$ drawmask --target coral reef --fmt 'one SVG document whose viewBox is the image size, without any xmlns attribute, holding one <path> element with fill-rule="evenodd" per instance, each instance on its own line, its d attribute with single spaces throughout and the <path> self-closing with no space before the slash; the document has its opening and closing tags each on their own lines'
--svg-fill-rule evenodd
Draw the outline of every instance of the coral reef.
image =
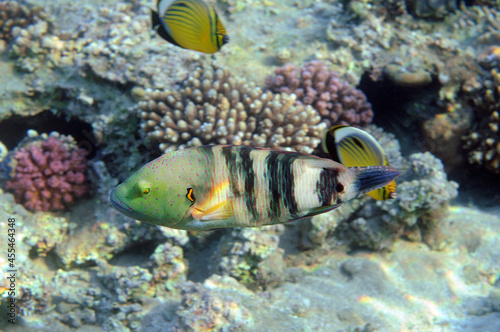
<svg viewBox="0 0 500 332">
<path fill-rule="evenodd" d="M 423 241 L 433 249 L 442 249 L 447 243 L 440 230 L 439 223 L 448 213 L 449 201 L 456 197 L 458 184 L 452 181 L 448 181 L 441 161 L 428 152 L 411 154 L 403 168 L 401 156 L 395 159 L 395 164 L 401 169 L 408 168 L 399 181 L 397 191 L 398 195 L 394 200 L 376 201 L 366 197 L 344 204 L 342 208 L 324 215 L 314 216 L 309 224 L 305 224 L 302 230 L 302 245 L 306 248 L 321 246 L 327 244 L 335 246 L 339 245 L 351 248 L 367 248 L 371 250 L 383 250 L 390 249 L 397 238 L 401 236 L 413 241 Z"/>
<path fill-rule="evenodd" d="M 326 64 L 319 61 L 310 61 L 304 65 L 299 74 L 299 69 L 294 65 L 289 63 L 275 70 L 275 74 L 266 79 L 267 86 L 271 91 L 281 93 L 294 94 L 298 97 L 296 103 L 302 105 L 311 105 L 314 109 L 318 111 L 329 127 L 340 124 L 344 125 L 365 126 L 372 122 L 373 114 L 370 103 L 367 102 L 366 97 L 363 92 L 350 86 L 349 84 L 341 80 L 338 73 L 329 70 Z"/>
<path fill-rule="evenodd" d="M 15 27 L 23 28 L 31 24 L 35 21 L 41 19 L 46 18 L 47 14 L 42 9 L 42 7 L 37 7 L 31 8 L 27 5 L 21 4 L 17 1 L 8 0 L 0 2 L 0 40 L 6 42 L 10 42 L 13 40 L 12 31 Z"/>
<path fill-rule="evenodd" d="M 260 229 L 247 229 L 245 228 L 233 230 L 222 238 L 218 246 L 215 256 L 210 265 L 210 269 L 213 273 L 234 278 L 244 285 L 252 289 L 264 289 L 275 286 L 282 281 L 282 273 L 284 268 L 283 255 L 283 249 L 278 248 L 279 239 L 278 235 L 284 231 L 284 225 L 279 225 Z"/>
<path fill-rule="evenodd" d="M 484 68 L 486 73 L 483 78 L 480 88 L 472 90 L 467 94 L 467 98 L 473 106 L 476 118 L 476 123 L 470 132 L 462 138 L 465 140 L 464 149 L 468 150 L 469 163 L 482 165 L 491 172 L 500 173 L 500 66 L 500 46 L 492 46 L 478 59 Z"/>
<path fill-rule="evenodd" d="M 122 251 L 127 243 L 126 235 L 118 231 L 116 226 L 98 220 L 95 224 L 88 224 L 82 225 L 77 229 L 70 230 L 70 237 L 66 237 L 57 247 L 54 252 L 61 267 L 68 269 L 72 267 L 92 263 L 100 259 L 111 259 L 117 253 Z"/>
<path fill-rule="evenodd" d="M 398 197 L 392 201 L 378 202 L 379 207 L 386 212 L 382 217 L 388 228 L 393 229 L 399 228 L 409 238 L 413 240 L 422 240 L 434 249 L 441 249 L 446 243 L 438 227 L 439 223 L 448 212 L 448 202 L 456 197 L 458 193 L 458 183 L 447 180 L 442 162 L 429 152 L 412 154 L 409 158 L 408 163 L 409 168 L 404 175 L 404 181 L 398 184 Z"/>
<path fill-rule="evenodd" d="M 66 218 L 55 216 L 48 214 L 37 215 L 37 225 L 40 229 L 30 233 L 25 239 L 24 243 L 31 247 L 31 252 L 32 256 L 46 257 L 51 250 L 58 246 L 66 240 L 66 235 L 69 228 L 69 223 Z"/>
<path fill-rule="evenodd" d="M 348 224 L 355 212 L 359 210 L 362 205 L 368 204 L 372 205 L 376 203 L 367 197 L 362 198 L 344 203 L 340 209 L 336 209 L 330 212 L 312 217 L 309 221 L 302 223 L 301 248 L 308 248 L 317 247 L 322 245 L 335 234 L 339 225 L 343 224 L 343 227 Z M 393 134 L 385 132 L 380 128 L 374 125 L 369 125 L 363 129 L 370 133 L 380 144 L 384 149 L 390 165 L 398 169 L 405 169 L 405 163 L 401 153 L 400 144 Z M 364 242 L 357 238 L 359 246 Z"/>
<path fill-rule="evenodd" d="M 219 330 L 242 329 L 254 320 L 253 316 L 251 312 L 238 301 L 238 296 L 233 296 L 232 292 L 240 292 L 248 296 L 249 292 L 240 285 L 233 279 L 229 277 L 222 278 L 215 275 L 213 279 L 205 281 L 205 286 L 191 283 L 185 284 L 182 291 L 183 295 L 181 303 L 176 313 L 178 317 L 177 325 L 175 331 L 186 331 Z M 211 288 L 220 287 L 222 284 L 224 288 L 228 288 L 226 292 L 219 292 L 211 291 Z M 203 316 L 203 320 L 198 318 Z"/>
<path fill-rule="evenodd" d="M 456 184 L 447 179 L 440 161 L 428 154 L 412 154 L 405 164 L 395 137 L 371 125 L 363 127 L 376 137 L 386 151 L 391 165 L 408 173 L 398 182 L 398 199 L 378 203 L 366 196 L 349 202 L 334 211 L 285 225 L 253 229 L 234 229 L 203 233 L 187 232 L 143 224 L 120 214 L 108 205 L 109 189 L 157 152 L 145 147 L 143 136 L 162 151 L 203 144 L 247 144 L 308 152 L 316 148 L 327 125 L 344 121 L 365 121 L 349 111 L 343 119 L 336 112 L 370 108 L 362 94 L 351 86 L 359 84 L 368 95 L 367 83 L 398 89 L 416 105 L 403 104 L 397 117 L 389 106 L 387 122 L 397 118 L 424 130 L 426 140 L 436 144 L 448 164 L 460 153 L 455 149 L 473 114 L 477 119 L 463 139 L 471 161 L 497 173 L 500 69 L 498 45 L 500 14 L 498 1 L 481 0 L 460 2 L 445 0 L 250 1 L 220 0 L 218 10 L 232 40 L 222 51 L 210 57 L 165 43 L 150 27 L 151 0 L 87 2 L 24 0 L 0 2 L 0 71 L 2 75 L 0 114 L 1 124 L 45 110 L 92 124 L 92 136 L 86 132 L 85 150 L 94 157 L 87 168 L 94 187 L 91 198 L 60 212 L 28 211 L 19 203 L 24 194 L 0 192 L 0 226 L 7 230 L 7 220 L 15 218 L 17 325 L 0 320 L 0 330 L 117 330 L 185 331 L 198 330 L 307 331 L 500 330 L 498 285 L 500 224 L 496 207 L 486 213 L 447 204 L 457 194 Z M 303 69 L 286 64 L 272 82 L 289 80 L 274 92 L 261 88 L 271 66 L 289 63 L 301 64 L 312 59 L 322 62 L 308 62 Z M 49 140 L 52 135 L 30 137 L 5 158 L 13 160 L 17 150 Z M 6 278 L 0 282 L 0 313 L 4 318 L 9 284 Z M 404 151 L 421 150 L 421 146 L 407 144 L 412 135 L 408 129 L 400 141 Z M 0 248 L 9 248 L 8 236 L 0 236 Z M 53 134 L 59 139 L 77 149 L 69 137 Z M 0 255 L 0 266 L 9 266 L 8 255 Z M 50 132 L 52 123 L 36 123 Z M 0 159 L 9 151 L 0 144 Z M 13 150 L 5 133 L 0 139 Z M 30 155 L 28 159 L 36 167 L 36 158 Z M 373 251 L 394 249 L 382 255 Z M 426 91 L 432 98 L 418 98 Z"/>
<path fill-rule="evenodd" d="M 11 34 L 14 39 L 11 49 L 11 54 L 18 57 L 18 67 L 24 71 L 40 74 L 46 73 L 48 69 L 64 68 L 75 66 L 81 70 L 89 69 L 98 77 L 114 82 L 123 84 L 131 82 L 143 86 L 163 86 L 177 76 L 183 69 L 176 64 L 178 59 L 172 46 L 157 39 L 152 40 L 149 32 L 150 24 L 149 8 L 143 4 L 135 8 L 133 3 L 118 2 L 111 7 L 103 6 L 89 12 L 84 20 L 77 20 L 78 25 L 71 24 L 66 26 L 62 23 L 56 28 L 51 28 L 49 23 L 52 19 L 48 14 L 40 15 L 37 21 L 12 30 Z M 198 54 L 190 54 L 182 60 L 186 63 L 200 58 Z M 83 72 L 79 73 L 84 77 L 89 74 Z M 47 81 L 40 76 L 40 81 Z M 71 16 L 76 14 L 67 13 Z"/>
<path fill-rule="evenodd" d="M 321 135 L 326 126 L 319 115 L 309 106 L 295 105 L 295 95 L 279 94 L 275 95 L 270 92 L 265 92 L 243 78 L 231 76 L 228 68 L 214 64 L 205 64 L 195 69 L 191 76 L 178 86 L 168 90 L 147 90 L 143 101 L 139 103 L 141 119 L 141 127 L 151 141 L 159 143 L 159 148 L 162 152 L 208 144 L 241 144 L 259 147 L 278 148 L 309 153 L 319 144 Z"/>
<path fill-rule="evenodd" d="M 43 134 L 39 136 L 35 133 L 22 142 L 12 153 L 9 163 L 12 169 L 11 178 L 6 184 L 6 188 L 14 192 L 17 201 L 32 210 L 40 210 L 44 211 L 55 210 L 61 210 L 74 203 L 75 199 L 80 197 L 87 193 L 89 188 L 86 182 L 86 166 L 85 151 L 77 147 L 72 137 L 53 132 L 49 135 Z"/>
<path fill-rule="evenodd" d="M 182 282 L 186 281 L 186 276 L 188 268 L 183 257 L 183 250 L 181 247 L 175 246 L 167 242 L 159 245 L 152 254 L 152 258 L 154 262 L 153 277 L 157 289 L 157 293 L 162 294 L 166 292 L 176 292 L 176 286 Z"/>
<path fill-rule="evenodd" d="M 457 8 L 457 1 L 453 0 L 406 0 L 406 5 L 409 12 L 417 17 L 424 18 L 440 19 L 444 18 L 448 14 L 454 12 Z"/>
<path fill-rule="evenodd" d="M 386 77 L 398 86 L 415 88 L 425 86 L 431 83 L 440 83 L 439 94 L 443 109 L 454 105 L 463 89 L 477 84 L 476 77 L 479 67 L 475 60 L 475 51 L 470 48 L 470 40 L 482 40 L 493 33 L 490 25 L 495 24 L 496 9 L 482 9 L 478 5 L 457 13 L 447 13 L 445 22 L 427 22 L 401 13 L 403 6 L 402 1 L 395 0 L 373 3 L 374 10 L 370 10 L 360 24 L 350 24 L 351 19 L 347 16 L 334 15 L 327 29 L 327 37 L 335 47 L 334 52 L 319 51 L 317 55 L 329 63 L 329 67 L 339 72 L 342 77 L 351 77 L 352 82 L 358 82 L 363 74 L 368 74 L 374 82 Z M 433 1 L 438 9 L 444 1 Z M 395 23 L 385 17 L 395 15 Z M 456 25 L 456 29 L 448 30 L 448 25 Z M 430 2 L 424 1 L 415 1 L 421 5 Z M 415 33 L 415 31 L 425 31 L 425 33 Z M 458 27 L 464 24 L 468 27 Z"/>
</svg>

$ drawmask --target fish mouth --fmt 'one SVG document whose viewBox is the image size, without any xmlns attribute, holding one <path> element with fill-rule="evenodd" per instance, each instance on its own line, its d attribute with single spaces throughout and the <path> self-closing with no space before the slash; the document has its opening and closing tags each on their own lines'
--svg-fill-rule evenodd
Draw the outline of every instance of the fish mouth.
<svg viewBox="0 0 500 332">
<path fill-rule="evenodd" d="M 124 202 L 118 199 L 117 195 L 116 194 L 116 189 L 113 189 L 111 193 L 110 194 L 110 201 L 113 207 L 120 212 L 128 216 L 130 216 L 131 212 L 131 210 L 129 206 Z"/>
</svg>

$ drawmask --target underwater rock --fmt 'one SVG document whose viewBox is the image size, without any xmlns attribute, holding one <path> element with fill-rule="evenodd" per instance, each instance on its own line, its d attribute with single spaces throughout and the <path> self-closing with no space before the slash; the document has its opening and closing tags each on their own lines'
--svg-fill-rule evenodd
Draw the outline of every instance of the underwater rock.
<svg viewBox="0 0 500 332">
<path fill-rule="evenodd" d="M 0 2 L 0 39 L 9 42 L 13 41 L 12 30 L 16 27 L 23 28 L 39 20 L 48 17 L 42 7 L 35 7 L 19 3 L 19 1 L 12 1 L 8 0 Z"/>
<path fill-rule="evenodd" d="M 406 5 L 409 12 L 417 17 L 423 18 L 440 19 L 453 12 L 457 9 L 457 0 L 406 0 Z"/>
<path fill-rule="evenodd" d="M 86 179 L 86 151 L 78 148 L 74 139 L 70 136 L 61 135 L 55 131 L 49 135 L 45 134 L 28 137 L 17 146 L 9 159 L 8 165 L 11 170 L 10 178 L 6 183 L 6 188 L 14 192 L 17 202 L 21 203 L 29 209 L 46 211 L 53 210 L 61 210 L 74 203 L 75 199 L 85 195 L 88 191 L 88 185 Z"/>
<path fill-rule="evenodd" d="M 0 165 L 8 154 L 8 150 L 6 146 L 0 141 Z M 1 175 L 0 177 L 1 179 Z"/>
<path fill-rule="evenodd" d="M 446 170 L 455 169 L 465 166 L 466 160 L 465 161 L 462 145 L 462 138 L 468 131 L 471 121 L 472 114 L 468 112 L 460 110 L 438 114 L 423 123 L 422 127 L 423 135 L 426 141 L 424 141 L 428 146 L 427 150 L 429 150 L 443 161 Z"/>
<path fill-rule="evenodd" d="M 327 234 L 333 234 L 338 244 L 345 245 L 351 248 L 367 248 L 371 250 L 388 250 L 399 236 L 403 236 L 407 239 L 418 242 L 422 241 L 435 250 L 441 250 L 447 245 L 448 241 L 442 234 L 439 223 L 448 213 L 448 202 L 457 196 L 458 184 L 452 181 L 448 181 L 441 161 L 428 152 L 412 154 L 408 160 L 408 169 L 401 177 L 402 181 L 398 181 L 397 196 L 394 200 L 376 201 L 365 197 L 349 217 L 341 219 L 334 230 L 329 230 Z M 314 232 L 309 236 L 313 238 Z"/>
<path fill-rule="evenodd" d="M 270 287 L 274 287 L 282 281 L 284 266 L 283 257 L 284 249 L 278 248 L 279 240 L 279 234 L 283 232 L 283 225 L 276 225 L 260 229 L 248 228 L 239 228 L 235 229 L 223 236 L 219 244 L 214 257 L 210 264 L 210 269 L 213 273 L 234 278 L 244 285 L 252 289 L 266 289 Z"/>
<path fill-rule="evenodd" d="M 453 181 L 448 181 L 441 161 L 428 152 L 412 154 L 409 158 L 408 163 L 409 168 L 405 173 L 403 177 L 404 181 L 398 184 L 398 195 L 395 200 L 389 201 L 377 202 L 377 205 L 388 214 L 381 216 L 389 228 L 399 228 L 396 225 L 410 231 L 413 226 L 417 226 L 422 236 L 423 241 L 429 245 L 432 249 L 442 249 L 445 240 L 440 234 L 439 223 L 448 212 L 448 202 L 458 195 L 458 184 Z"/>
<path fill-rule="evenodd" d="M 488 296 L 487 301 L 493 311 L 495 311 L 500 312 L 500 288 L 496 287 L 494 288 L 493 288 Z"/>
<path fill-rule="evenodd" d="M 57 256 L 62 267 L 66 269 L 79 265 L 93 263 L 101 259 L 111 259 L 117 253 L 122 251 L 128 241 L 125 233 L 118 231 L 116 226 L 97 220 L 94 224 L 87 223 L 75 230 L 71 231 L 70 236 L 65 237 L 64 241 L 59 244 L 55 250 Z"/>
<path fill-rule="evenodd" d="M 413 88 L 426 86 L 432 82 L 432 78 L 431 74 L 427 71 L 423 69 L 418 69 L 412 72 L 400 67 L 396 65 L 391 64 L 386 66 L 384 71 L 386 75 L 395 85 L 405 87 L 411 87 Z"/>
<path fill-rule="evenodd" d="M 190 77 L 179 85 L 166 90 L 147 90 L 144 100 L 139 103 L 142 129 L 150 141 L 159 144 L 159 149 L 163 152 L 209 144 L 230 144 L 283 149 L 309 153 L 319 144 L 322 132 L 326 127 L 318 113 L 310 107 L 300 105 L 294 106 L 295 95 L 275 94 L 263 91 L 252 83 L 248 83 L 244 78 L 232 76 L 228 68 L 214 64 L 197 67 Z"/>
<path fill-rule="evenodd" d="M 67 239 L 67 235 L 69 228 L 69 223 L 67 218 L 57 216 L 50 214 L 43 214 L 39 213 L 35 215 L 36 217 L 36 229 L 31 230 L 29 236 L 25 237 L 25 243 L 31 247 L 32 255 L 35 256 L 45 257 L 49 251 L 62 244 Z"/>
<path fill-rule="evenodd" d="M 295 66 L 289 63 L 282 67 L 276 69 L 274 75 L 268 76 L 266 82 L 268 89 L 276 93 L 296 94 L 297 98 L 296 104 L 301 105 L 310 105 L 317 110 L 328 127 L 335 125 L 344 125 L 365 126 L 369 124 L 373 117 L 371 106 L 363 92 L 354 88 L 347 83 L 340 80 L 338 73 L 329 70 L 326 64 L 319 61 L 310 61 L 303 66 L 300 70 Z"/>
<path fill-rule="evenodd" d="M 81 269 L 70 271 L 66 271 L 58 269 L 53 279 L 53 285 L 57 287 L 57 291 L 54 295 L 59 296 L 64 301 L 69 304 L 77 304 L 85 308 L 98 308 L 101 296 L 101 288 L 99 287 L 91 286 L 92 276 L 90 272 Z M 57 311 L 67 312 L 70 307 L 64 305 Z"/>
<path fill-rule="evenodd" d="M 485 73 L 483 74 L 481 86 L 469 92 L 466 98 L 474 105 L 474 113 L 476 118 L 475 123 L 471 129 L 469 134 L 463 136 L 463 140 L 465 141 L 464 148 L 468 153 L 468 159 L 471 164 L 477 164 L 496 174 L 500 173 L 500 86 L 500 46 L 492 46 L 481 56 L 479 60 L 481 64 L 485 69 Z"/>
<path fill-rule="evenodd" d="M 253 322 L 254 318 L 251 312 L 239 299 L 239 293 L 246 297 L 254 295 L 237 283 L 234 279 L 227 277 L 214 276 L 207 280 L 204 285 L 189 283 L 182 285 L 182 291 L 183 295 L 181 303 L 177 311 L 178 321 L 176 331 L 224 330 L 245 328 Z"/>
<path fill-rule="evenodd" d="M 158 246 L 152 255 L 152 260 L 154 261 L 153 276 L 157 290 L 157 295 L 165 292 L 175 292 L 178 285 L 182 282 L 186 281 L 186 277 L 188 269 L 183 257 L 183 251 L 181 247 L 174 246 L 169 243 L 165 243 Z"/>
</svg>

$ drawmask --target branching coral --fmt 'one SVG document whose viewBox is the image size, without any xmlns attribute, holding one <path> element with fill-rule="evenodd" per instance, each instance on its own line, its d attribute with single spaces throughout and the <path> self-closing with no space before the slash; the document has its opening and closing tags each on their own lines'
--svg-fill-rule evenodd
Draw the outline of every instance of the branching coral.
<svg viewBox="0 0 500 332">
<path fill-rule="evenodd" d="M 266 82 L 271 91 L 285 93 L 294 93 L 297 97 L 297 104 L 310 105 L 319 112 L 323 120 L 329 125 L 334 125 L 338 124 L 349 125 L 364 126 L 372 122 L 373 114 L 370 103 L 367 102 L 366 97 L 363 92 L 350 86 L 349 84 L 341 80 L 337 73 L 329 70 L 325 63 L 318 61 L 312 61 L 307 63 L 300 71 L 297 67 L 289 63 L 275 70 L 275 75 L 267 77 Z"/>
<path fill-rule="evenodd" d="M 12 171 L 11 178 L 6 184 L 6 188 L 13 191 L 17 202 L 32 210 L 40 210 L 44 211 L 55 210 L 61 210 L 73 203 L 75 199 L 84 195 L 89 189 L 86 180 L 86 166 L 85 151 L 77 147 L 75 142 L 71 136 L 64 136 L 54 132 L 49 135 L 42 135 L 28 138 L 26 143 L 22 143 L 14 150 L 10 160 Z"/>
<path fill-rule="evenodd" d="M 232 76 L 227 68 L 213 64 L 199 66 L 189 78 L 170 90 L 147 90 L 144 100 L 139 103 L 141 111 L 141 127 L 151 141 L 159 143 L 160 150 L 164 152 L 181 148 L 210 144 L 242 144 L 260 147 L 278 148 L 310 153 L 318 144 L 322 133 L 326 126 L 317 112 L 309 106 L 295 105 L 295 95 L 266 93 L 243 78 Z"/>
</svg>

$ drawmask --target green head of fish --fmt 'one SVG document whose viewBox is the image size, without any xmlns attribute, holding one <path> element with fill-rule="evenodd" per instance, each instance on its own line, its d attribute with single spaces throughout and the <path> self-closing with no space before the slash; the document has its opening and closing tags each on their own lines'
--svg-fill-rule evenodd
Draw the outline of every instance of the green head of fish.
<svg viewBox="0 0 500 332">
<path fill-rule="evenodd" d="M 194 201 L 194 195 L 192 186 L 186 178 L 183 163 L 175 160 L 175 153 L 170 153 L 160 157 L 145 165 L 134 173 L 126 180 L 113 189 L 110 195 L 110 200 L 114 208 L 125 215 L 140 221 L 146 222 L 157 225 L 171 227 L 181 221 L 187 214 Z"/>
</svg>

